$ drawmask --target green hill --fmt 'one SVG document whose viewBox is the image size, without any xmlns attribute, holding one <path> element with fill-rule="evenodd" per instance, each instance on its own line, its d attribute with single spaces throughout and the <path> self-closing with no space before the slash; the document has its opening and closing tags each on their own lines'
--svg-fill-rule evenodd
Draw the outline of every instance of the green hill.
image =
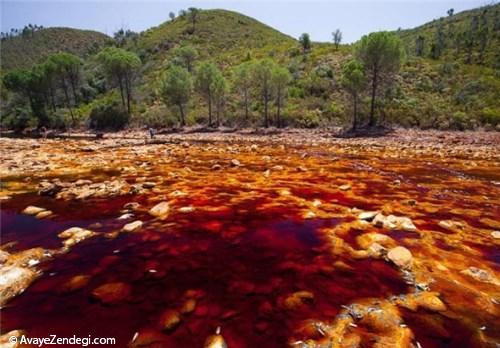
<svg viewBox="0 0 500 348">
<path fill-rule="evenodd" d="M 462 12 L 437 19 L 413 29 L 400 31 L 399 33 L 410 54 L 416 54 L 420 56 L 469 64 L 476 64 L 500 68 L 500 3 Z M 420 45 L 420 50 L 416 47 Z"/>
<path fill-rule="evenodd" d="M 95 31 L 74 29 L 70 28 L 47 28 L 38 30 L 29 35 L 21 35 L 2 40 L 0 54 L 2 70 L 7 70 L 15 68 L 26 68 L 40 62 L 52 53 L 63 52 L 69 52 L 77 55 L 83 58 L 92 52 L 96 52 L 102 46 L 111 39 L 104 34 Z"/>
</svg>

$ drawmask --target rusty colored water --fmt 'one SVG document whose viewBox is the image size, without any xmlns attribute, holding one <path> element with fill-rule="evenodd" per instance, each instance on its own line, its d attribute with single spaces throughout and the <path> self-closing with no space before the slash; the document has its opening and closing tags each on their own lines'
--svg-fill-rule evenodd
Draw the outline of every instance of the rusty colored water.
<svg viewBox="0 0 500 348">
<path fill-rule="evenodd" d="M 116 337 L 119 348 L 129 345 L 136 332 L 152 335 L 151 347 L 202 347 L 205 340 L 219 326 L 229 347 L 286 347 L 293 340 L 307 339 L 300 329 L 305 320 L 332 322 L 344 306 L 368 299 L 384 299 L 415 291 L 406 282 L 400 270 L 384 259 L 355 259 L 348 255 L 332 252 L 330 234 L 356 221 L 357 213 L 350 209 L 378 210 L 412 218 L 419 231 L 387 230 L 373 227 L 363 230 L 353 227 L 341 238 L 353 248 L 358 248 L 356 237 L 367 232 L 385 233 L 399 245 L 407 247 L 414 255 L 417 271 L 441 297 L 448 309 L 444 313 L 401 309 L 401 316 L 422 347 L 482 347 L 478 337 L 483 334 L 494 340 L 499 338 L 498 306 L 499 286 L 469 278 L 460 272 L 472 266 L 487 270 L 496 278 L 499 274 L 499 244 L 489 235 L 500 223 L 498 162 L 481 161 L 469 171 L 465 160 L 446 161 L 432 158 L 376 156 L 338 154 L 334 149 L 308 150 L 298 147 L 284 150 L 269 145 L 250 150 L 247 144 L 200 146 L 159 145 L 146 148 L 101 149 L 96 153 L 80 153 L 77 144 L 73 150 L 79 158 L 58 157 L 48 160 L 70 168 L 87 160 L 92 171 L 64 174 L 64 180 L 69 182 L 84 178 L 100 181 L 119 177 L 132 184 L 153 180 L 157 186 L 134 195 L 70 200 L 41 197 L 34 192 L 35 186 L 45 175 L 31 175 L 28 182 L 18 177 L 10 177 L 5 186 L 12 198 L 3 202 L 1 211 L 2 245 L 10 246 L 9 252 L 40 246 L 49 249 L 59 248 L 61 242 L 56 233 L 73 226 L 92 229 L 100 234 L 39 265 L 42 275 L 22 294 L 11 300 L 2 311 L 2 332 L 21 328 L 34 338 L 56 334 L 61 337 Z M 172 331 L 163 331 L 157 326 L 161 312 L 182 306 L 187 290 L 197 290 L 198 298 L 194 312 L 182 316 L 182 322 Z M 119 230 L 125 222 L 116 220 L 128 202 L 139 202 L 143 208 L 133 217 L 145 223 L 139 232 L 119 234 L 115 239 L 106 238 L 105 233 Z M 91 295 L 95 287 L 112 282 L 122 282 L 131 286 L 131 294 L 116 304 L 103 304 Z M 309 291 L 315 299 L 294 309 L 283 307 L 283 299 L 298 291 Z M 146 213 L 154 204 L 166 200 L 173 206 L 168 217 L 162 221 Z M 40 220 L 20 213 L 28 205 L 40 206 L 55 212 L 54 217 Z M 90 275 L 90 282 L 76 292 L 62 291 L 72 276 Z M 458 220 L 467 227 L 462 231 L 451 231 L 438 225 L 441 220 Z M 189 206 L 196 209 L 183 214 L 177 208 Z M 230 166 L 232 158 L 237 158 L 243 166 Z M 183 191 L 186 196 L 171 196 L 174 191 Z M 348 183 L 352 187 L 340 191 L 339 186 Z M 221 164 L 223 170 L 213 170 L 213 164 Z M 374 341 L 364 340 L 363 347 L 372 345 Z M 134 171 L 121 170 L 126 166 L 136 167 Z M 49 177 L 62 177 L 56 170 Z M 47 149 L 57 154 L 58 150 L 47 145 Z M 104 165 L 110 171 L 96 171 Z"/>
</svg>

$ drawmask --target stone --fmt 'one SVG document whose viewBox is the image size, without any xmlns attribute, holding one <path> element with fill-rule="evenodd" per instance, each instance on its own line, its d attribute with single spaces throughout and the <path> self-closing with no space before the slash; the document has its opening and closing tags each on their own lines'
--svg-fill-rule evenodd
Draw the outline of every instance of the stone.
<svg viewBox="0 0 500 348">
<path fill-rule="evenodd" d="M 10 253 L 9 253 L 5 251 L 0 249 L 0 264 L 2 264 L 6 262 L 9 258 L 10 257 Z"/>
<path fill-rule="evenodd" d="M 169 212 L 169 203 L 164 201 L 157 204 L 152 208 L 149 210 L 149 214 L 156 217 L 160 217 L 161 218 L 166 216 Z"/>
<path fill-rule="evenodd" d="M 71 292 L 79 290 L 85 287 L 89 282 L 91 278 L 89 275 L 76 275 L 69 279 L 69 281 L 65 283 L 62 287 L 62 291 L 65 292 Z"/>
<path fill-rule="evenodd" d="M 64 239 L 63 243 L 65 247 L 70 247 L 84 240 L 94 236 L 96 234 L 95 232 L 78 227 L 72 227 L 58 234 L 58 237 Z"/>
<path fill-rule="evenodd" d="M 22 212 L 23 214 L 30 215 L 36 215 L 46 210 L 47 209 L 35 206 L 27 206 Z"/>
<path fill-rule="evenodd" d="M 299 291 L 289 295 L 285 298 L 283 299 L 281 304 L 284 309 L 290 310 L 294 310 L 314 301 L 314 294 L 308 291 Z"/>
<path fill-rule="evenodd" d="M 136 221 L 129 223 L 123 226 L 122 231 L 127 232 L 133 232 L 141 228 L 143 224 L 143 222 L 139 220 L 136 220 Z"/>
<path fill-rule="evenodd" d="M 391 261 L 397 266 L 404 269 L 407 269 L 411 267 L 413 260 L 413 259 L 412 255 L 410 251 L 404 247 L 401 246 L 397 246 L 397 247 L 390 249 L 388 253 L 387 254 L 387 258 Z"/>
<path fill-rule="evenodd" d="M 134 211 L 138 210 L 140 206 L 140 203 L 136 202 L 129 202 L 124 205 L 123 208 L 127 210 Z"/>
<path fill-rule="evenodd" d="M 117 220 L 126 220 L 132 218 L 134 215 L 131 213 L 126 213 L 117 218 Z"/>
<path fill-rule="evenodd" d="M 155 187 L 156 185 L 156 183 L 152 182 L 144 182 L 143 184 L 142 182 L 142 187 L 146 189 L 150 189 Z"/>
<path fill-rule="evenodd" d="M 204 344 L 204 348 L 228 348 L 228 346 L 225 341 L 222 335 L 218 334 L 208 336 Z"/>
<path fill-rule="evenodd" d="M 241 164 L 240 161 L 236 159 L 232 159 L 231 161 L 231 165 L 234 167 L 238 167 L 242 165 Z"/>
<path fill-rule="evenodd" d="M 358 216 L 358 218 L 359 220 L 370 221 L 374 219 L 375 217 L 379 212 L 377 211 L 364 211 L 366 212 L 361 212 Z"/>
<path fill-rule="evenodd" d="M 195 211 L 195 208 L 191 206 L 188 206 L 184 207 L 180 207 L 178 211 L 182 213 L 189 213 Z"/>
<path fill-rule="evenodd" d="M 48 196 L 53 197 L 63 189 L 63 186 L 59 184 L 53 183 L 50 183 L 43 185 L 41 189 L 37 193 L 41 196 Z"/>
<path fill-rule="evenodd" d="M 112 282 L 114 283 L 109 283 L 101 285 L 92 291 L 92 296 L 100 301 L 105 304 L 114 304 L 124 300 L 131 295 L 131 288 L 128 284 L 121 282 Z"/>
<path fill-rule="evenodd" d="M 42 219 L 47 217 L 53 215 L 53 212 L 49 210 L 44 210 L 46 211 L 43 211 L 35 215 L 37 216 L 34 216 L 38 219 Z"/>
<path fill-rule="evenodd" d="M 406 217 L 400 217 L 392 215 L 386 216 L 380 213 L 372 219 L 372 224 L 378 227 L 382 227 L 390 230 L 399 229 L 406 231 L 412 232 L 416 232 L 417 230 L 416 226 L 415 226 L 410 218 Z"/>
<path fill-rule="evenodd" d="M 159 324 L 161 329 L 166 331 L 170 331 L 174 329 L 179 325 L 181 321 L 181 317 L 179 313 L 179 312 L 169 309 L 165 311 L 160 315 Z"/>
<path fill-rule="evenodd" d="M 351 185 L 349 184 L 346 184 L 339 186 L 339 189 L 342 191 L 347 191 L 351 189 Z"/>
<path fill-rule="evenodd" d="M 13 266 L 24 267 L 31 266 L 35 265 L 51 256 L 49 252 L 41 247 L 36 247 L 38 248 L 33 248 L 24 250 L 14 253 L 10 254 L 10 255 L 6 262 L 6 265 Z"/>
<path fill-rule="evenodd" d="M 21 342 L 20 344 L 21 336 L 22 336 L 26 334 L 24 331 L 20 330 L 13 330 L 8 332 L 1 335 L 0 338 L 0 347 L 3 348 L 16 348 L 21 347 Z M 13 340 L 12 337 L 16 337 L 17 339 L 18 340 Z"/>
<path fill-rule="evenodd" d="M 210 168 L 213 170 L 221 170 L 222 168 L 223 167 L 219 164 L 215 164 Z"/>
<path fill-rule="evenodd" d="M 500 284 L 500 282 L 488 271 L 475 267 L 469 267 L 469 268 L 462 271 L 461 272 L 461 273 L 469 276 L 480 282 L 496 284 Z"/>
<path fill-rule="evenodd" d="M 390 237 L 384 234 L 377 233 L 371 232 L 372 233 L 367 233 L 360 235 L 356 237 L 356 241 L 360 247 L 364 249 L 368 249 L 373 243 L 377 243 L 381 245 L 386 246 L 394 244 L 394 240 Z"/>
<path fill-rule="evenodd" d="M 196 300 L 191 298 L 192 299 L 187 299 L 182 305 L 180 309 L 180 312 L 183 314 L 187 314 L 191 313 L 195 310 L 197 303 L 197 301 Z"/>
<path fill-rule="evenodd" d="M 491 231 L 491 236 L 495 239 L 500 239 L 500 231 L 493 231 L 492 233 Z"/>
<path fill-rule="evenodd" d="M 21 293 L 35 280 L 37 276 L 36 272 L 28 268 L 16 266 L 5 266 L 0 268 L 0 306 L 2 306 L 8 302 L 12 298 Z"/>
</svg>

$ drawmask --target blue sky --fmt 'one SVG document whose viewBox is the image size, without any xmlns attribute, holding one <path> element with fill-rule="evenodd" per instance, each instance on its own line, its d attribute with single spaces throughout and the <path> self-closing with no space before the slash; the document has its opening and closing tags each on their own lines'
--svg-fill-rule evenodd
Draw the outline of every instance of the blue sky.
<svg viewBox="0 0 500 348">
<path fill-rule="evenodd" d="M 187 1 L 170 1 L 150 0 L 134 1 L 104 0 L 100 1 L 92 0 L 87 1 L 77 0 L 55 1 L 33 0 L 1 0 L 1 31 L 7 31 L 11 28 L 20 28 L 29 23 L 47 26 L 62 26 L 97 30 L 110 35 L 118 29 L 122 27 L 136 31 L 141 31 L 166 21 L 170 11 L 177 13 L 181 9 L 194 6 L 205 9 L 220 8 L 237 11 L 257 19 L 293 37 L 297 37 L 304 32 L 308 32 L 314 41 L 330 41 L 332 31 L 339 27 L 343 32 L 344 42 L 352 42 L 358 40 L 362 35 L 379 30 L 394 30 L 398 28 L 411 28 L 444 15 L 449 8 L 454 8 L 456 12 L 492 3 L 492 1 L 464 0 L 459 1 L 437 0 L 425 0 L 421 1 L 409 0 L 340 0 L 316 0 L 311 1 L 301 0 L 251 0 L 213 1 L 209 0 Z"/>
</svg>

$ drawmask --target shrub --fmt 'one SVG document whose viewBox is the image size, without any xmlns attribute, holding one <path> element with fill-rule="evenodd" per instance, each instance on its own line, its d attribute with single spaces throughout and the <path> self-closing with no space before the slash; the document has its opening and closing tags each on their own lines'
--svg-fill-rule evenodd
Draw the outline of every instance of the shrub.
<svg viewBox="0 0 500 348">
<path fill-rule="evenodd" d="M 109 104 L 99 105 L 93 108 L 90 114 L 89 120 L 91 129 L 100 130 L 119 130 L 124 128 L 128 124 L 129 120 L 129 116 L 127 112 L 116 103 Z"/>
<path fill-rule="evenodd" d="M 319 126 L 321 119 L 322 112 L 318 109 L 313 109 L 315 110 L 306 110 L 298 115 L 295 120 L 297 124 L 299 127 L 308 128 L 314 128 Z"/>
</svg>

